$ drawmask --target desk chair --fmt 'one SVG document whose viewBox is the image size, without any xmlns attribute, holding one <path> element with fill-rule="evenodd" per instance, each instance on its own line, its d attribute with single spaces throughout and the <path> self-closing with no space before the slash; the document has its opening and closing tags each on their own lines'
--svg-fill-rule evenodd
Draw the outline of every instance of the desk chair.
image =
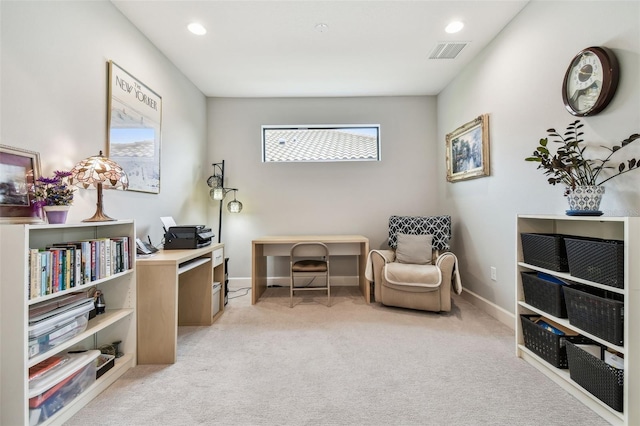
<svg viewBox="0 0 640 426">
<path fill-rule="evenodd" d="M 318 242 L 302 242 L 293 245 L 290 254 L 291 277 L 290 284 L 290 307 L 293 307 L 293 299 L 294 291 L 317 291 L 327 290 L 328 306 L 330 306 L 329 254 L 328 248 L 324 243 Z M 319 276 L 325 276 L 326 280 L 325 286 L 319 287 L 309 287 L 310 282 L 304 287 L 295 287 L 295 277 L 317 277 Z"/>
</svg>

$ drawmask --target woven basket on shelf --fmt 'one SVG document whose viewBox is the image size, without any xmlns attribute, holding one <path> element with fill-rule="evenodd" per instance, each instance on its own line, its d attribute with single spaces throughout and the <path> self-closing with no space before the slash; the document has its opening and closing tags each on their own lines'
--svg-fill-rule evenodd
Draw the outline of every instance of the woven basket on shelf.
<svg viewBox="0 0 640 426">
<path fill-rule="evenodd" d="M 623 411 L 623 396 L 624 370 L 613 367 L 571 343 L 567 342 L 566 347 L 568 359 L 570 375 L 571 379 L 602 401 L 615 410 L 621 412 Z"/>
<path fill-rule="evenodd" d="M 569 272 L 566 250 L 563 235 L 557 234 L 529 233 L 521 233 L 521 237 L 523 257 L 525 263 L 558 272 Z"/>
<path fill-rule="evenodd" d="M 615 299 L 623 299 L 622 295 L 591 287 L 565 286 L 564 291 L 569 322 L 583 330 L 616 345 L 622 345 L 624 333 L 624 301 Z"/>
<path fill-rule="evenodd" d="M 567 354 L 565 342 L 568 340 L 577 343 L 591 343 L 591 340 L 582 336 L 560 336 L 549 331 L 534 322 L 540 315 L 521 315 L 522 330 L 525 346 L 556 368 L 564 369 L 568 368 Z"/>
<path fill-rule="evenodd" d="M 522 282 L 525 301 L 526 303 L 552 315 L 559 318 L 567 318 L 567 313 L 563 289 L 563 285 L 552 282 L 539 277 L 536 272 L 521 272 Z"/>
<path fill-rule="evenodd" d="M 624 288 L 624 242 L 617 240 L 587 239 L 567 237 L 565 239 L 570 275 L 598 283 L 618 288 Z"/>
</svg>

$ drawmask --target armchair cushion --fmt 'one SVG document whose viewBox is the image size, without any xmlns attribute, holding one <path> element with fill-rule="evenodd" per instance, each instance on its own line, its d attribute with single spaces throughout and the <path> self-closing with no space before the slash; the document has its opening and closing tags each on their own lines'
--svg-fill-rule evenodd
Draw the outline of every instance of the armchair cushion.
<svg viewBox="0 0 640 426">
<path fill-rule="evenodd" d="M 432 252 L 432 235 L 412 235 L 400 233 L 397 236 L 396 258 L 398 262 L 406 264 L 415 264 L 422 265 L 431 264 Z"/>
<path fill-rule="evenodd" d="M 396 262 L 387 263 L 384 269 L 385 278 L 388 283 L 394 285 L 417 287 L 421 287 L 438 288 L 442 282 L 442 276 L 440 268 L 434 265 L 405 264 Z"/>
</svg>

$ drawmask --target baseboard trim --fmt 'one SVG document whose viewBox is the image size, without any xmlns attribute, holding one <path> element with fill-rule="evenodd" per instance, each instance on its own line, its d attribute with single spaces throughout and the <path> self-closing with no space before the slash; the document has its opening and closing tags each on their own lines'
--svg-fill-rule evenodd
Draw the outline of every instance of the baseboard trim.
<svg viewBox="0 0 640 426">
<path fill-rule="evenodd" d="M 515 315 L 506 310 L 473 292 L 468 290 L 465 287 L 461 296 L 467 301 L 485 312 L 513 330 L 515 327 Z"/>
</svg>

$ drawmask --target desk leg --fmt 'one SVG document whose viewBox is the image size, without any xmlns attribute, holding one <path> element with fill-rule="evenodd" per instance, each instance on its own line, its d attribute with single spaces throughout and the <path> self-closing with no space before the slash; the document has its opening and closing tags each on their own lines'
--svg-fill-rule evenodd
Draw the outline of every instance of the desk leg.
<svg viewBox="0 0 640 426">
<path fill-rule="evenodd" d="M 369 281 L 365 278 L 366 264 L 369 251 L 369 246 L 368 242 L 364 242 L 360 244 L 360 254 L 358 257 L 359 266 L 358 268 L 359 282 L 359 286 L 367 304 L 371 303 L 370 286 Z"/>
<path fill-rule="evenodd" d="M 158 265 L 144 265 L 137 264 L 137 336 L 138 346 L 137 350 L 138 364 L 168 364 L 176 362 L 177 355 L 178 277 L 177 270 L 175 265 L 162 266 Z"/>
<path fill-rule="evenodd" d="M 264 245 L 262 244 L 253 243 L 252 248 L 252 304 L 256 303 L 267 288 L 267 263 L 266 258 L 264 255 Z"/>
</svg>

